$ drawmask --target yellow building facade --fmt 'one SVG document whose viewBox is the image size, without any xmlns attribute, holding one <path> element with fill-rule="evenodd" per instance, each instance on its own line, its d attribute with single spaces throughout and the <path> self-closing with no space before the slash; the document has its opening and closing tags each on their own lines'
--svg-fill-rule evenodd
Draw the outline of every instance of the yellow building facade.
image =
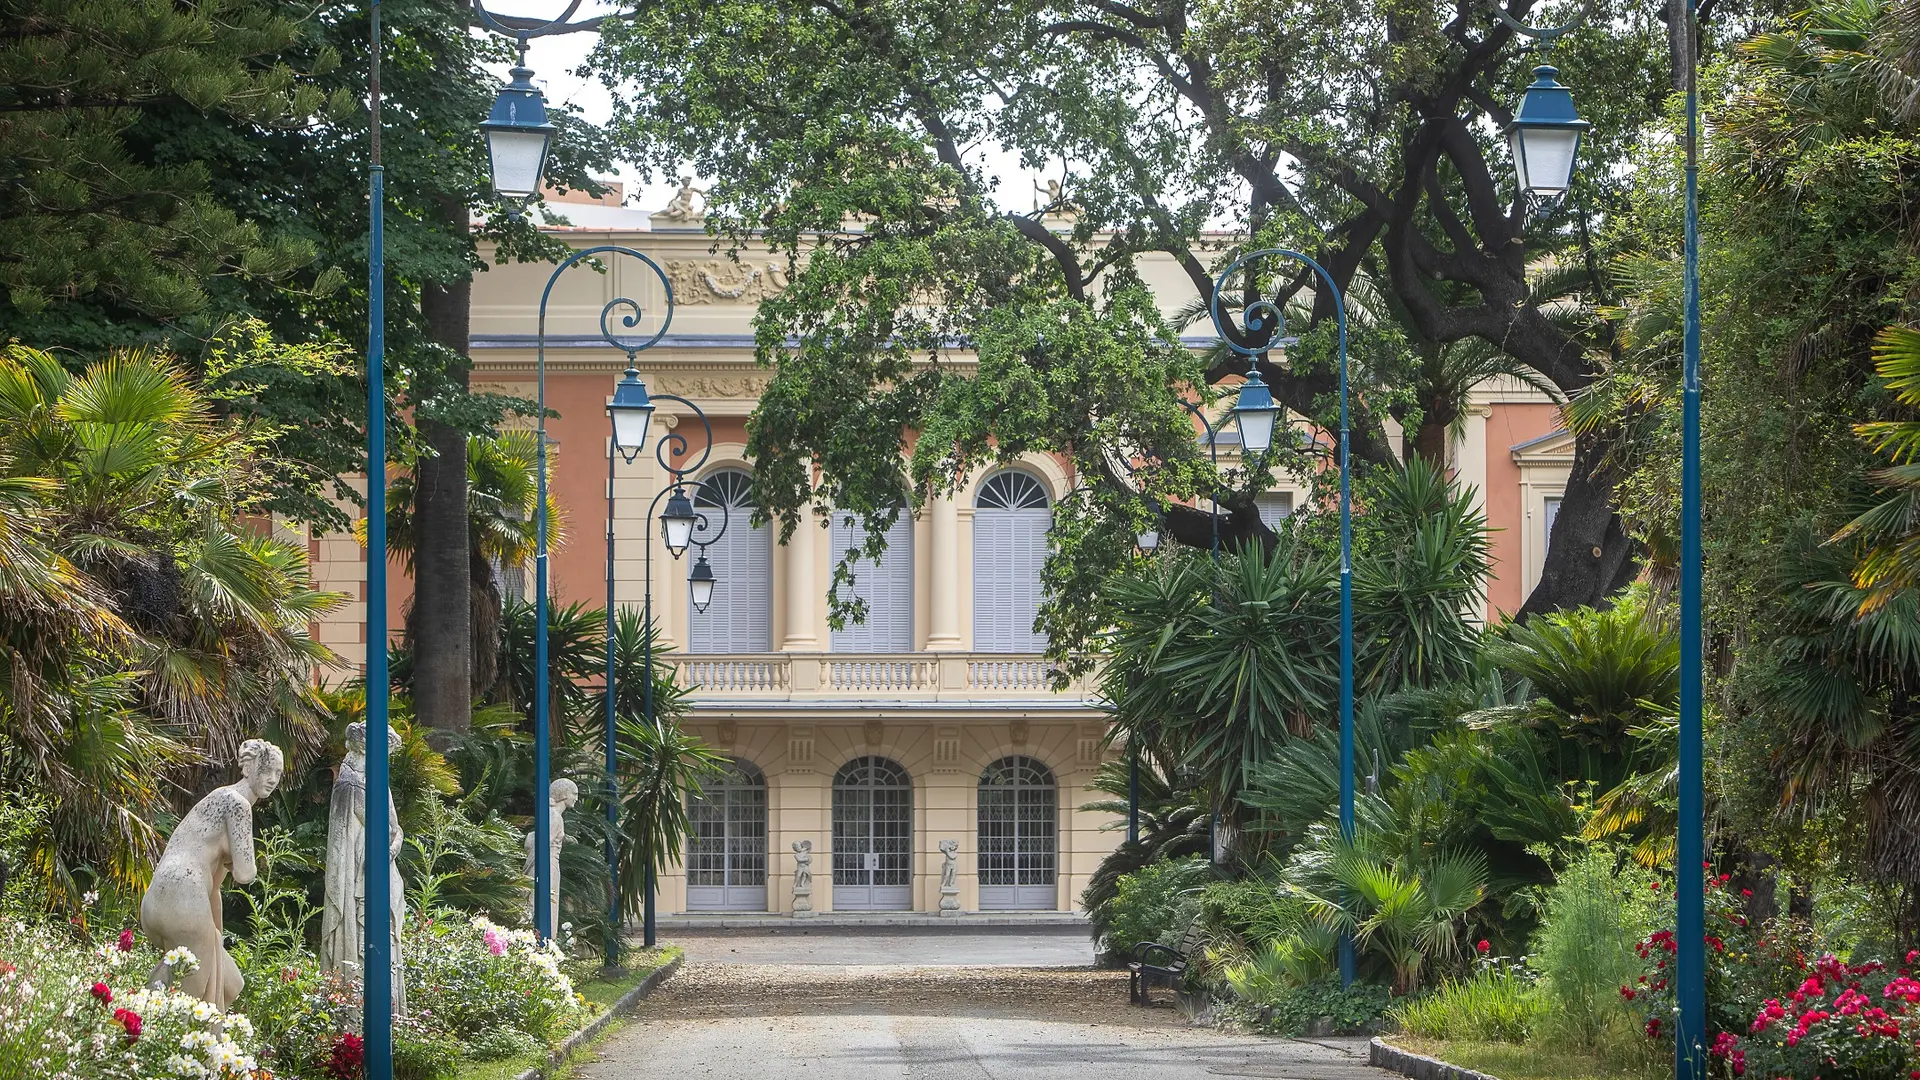
<svg viewBox="0 0 1920 1080">
<path fill-rule="evenodd" d="M 650 566 L 652 607 L 680 683 L 693 691 L 688 729 L 735 764 L 693 812 L 700 836 L 660 883 L 660 911 L 786 914 L 889 911 L 941 914 L 1075 910 L 1092 873 L 1123 836 L 1120 820 L 1080 808 L 1100 797 L 1088 787 L 1105 756 L 1105 725 L 1085 682 L 1055 691 L 1032 626 L 1050 509 L 1076 482 L 1060 462 L 1039 456 L 982 473 L 898 523 L 879 566 L 861 566 L 855 586 L 870 607 L 866 624 L 835 629 L 827 622 L 832 568 L 859 531 L 842 523 L 798 528 L 787 544 L 750 523 L 744 426 L 770 376 L 753 362 L 756 305 L 787 287 L 783 259 L 747 250 L 737 260 L 718 253 L 696 214 L 646 214 L 607 202 L 562 205 L 571 224 L 549 228 L 575 249 L 617 244 L 644 252 L 671 283 L 675 310 L 667 334 L 637 359 L 650 391 L 691 399 L 712 422 L 712 449 L 691 477 L 706 515 L 728 506 L 728 534 L 676 560 L 644 518 L 669 477 L 652 446 L 631 464 L 612 450 L 606 407 L 628 357 L 601 337 L 600 318 L 617 296 L 638 301 L 648 333 L 668 304 L 659 277 L 640 260 L 608 255 L 602 272 L 579 265 L 557 280 L 548 304 L 545 393 L 555 476 L 551 491 L 566 520 L 566 539 L 549 560 L 554 602 L 643 606 Z M 1565 465 L 1540 453 L 1558 423 L 1550 402 L 1531 392 L 1493 386 L 1480 395 L 1454 453 L 1462 479 L 1482 489 L 1503 567 L 1481 614 L 1514 608 L 1545 544 L 1526 532 L 1552 505 Z M 474 278 L 472 315 L 473 389 L 536 397 L 537 309 L 552 266 L 501 265 Z M 348 536 L 310 539 L 318 584 L 364 597 L 365 554 Z M 365 603 L 356 601 L 316 627 L 318 636 L 356 665 L 365 660 Z M 678 433 L 696 458 L 704 440 L 689 410 L 661 401 L 651 442 Z M 707 611 L 694 611 L 685 584 L 690 562 L 705 553 L 720 581 Z M 1170 313 L 1193 295 L 1172 262 L 1145 268 Z M 1282 485 L 1261 500 L 1262 512 L 1282 516 L 1305 504 L 1304 491 Z M 397 627 L 411 587 L 395 563 L 389 625 Z M 527 588 L 532 568 L 501 567 L 505 589 Z M 613 541 L 612 582 L 604 543 Z"/>
</svg>

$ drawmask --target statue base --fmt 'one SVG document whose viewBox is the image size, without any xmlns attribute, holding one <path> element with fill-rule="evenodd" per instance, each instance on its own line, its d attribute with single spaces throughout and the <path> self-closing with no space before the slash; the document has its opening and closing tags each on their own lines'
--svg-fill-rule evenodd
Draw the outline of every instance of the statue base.
<svg viewBox="0 0 1920 1080">
<path fill-rule="evenodd" d="M 795 910 L 791 913 L 791 917 L 797 919 L 807 919 L 815 917 L 818 913 L 810 908 L 803 910 Z"/>
</svg>

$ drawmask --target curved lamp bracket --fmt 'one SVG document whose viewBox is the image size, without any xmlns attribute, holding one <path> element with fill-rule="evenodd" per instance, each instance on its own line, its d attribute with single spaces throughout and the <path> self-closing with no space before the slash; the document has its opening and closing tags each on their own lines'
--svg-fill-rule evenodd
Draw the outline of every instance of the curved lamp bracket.
<svg viewBox="0 0 1920 1080">
<path fill-rule="evenodd" d="M 1559 26 L 1543 28 L 1529 26 L 1518 21 L 1503 7 L 1496 5 L 1494 9 L 1497 16 L 1508 28 L 1521 35 L 1533 38 L 1546 46 L 1583 25 L 1589 17 L 1590 9 L 1584 8 L 1569 21 Z"/>
<path fill-rule="evenodd" d="M 1257 299 L 1242 309 L 1241 320 L 1246 336 L 1260 343 L 1252 346 L 1241 345 L 1231 332 L 1233 324 L 1231 315 L 1222 308 L 1221 298 L 1231 277 L 1245 265 L 1266 257 L 1282 257 L 1303 265 L 1314 273 L 1330 289 L 1338 319 L 1341 339 L 1344 346 L 1346 320 L 1343 298 L 1331 275 L 1315 260 L 1299 252 L 1281 248 L 1268 248 L 1249 253 L 1236 260 L 1216 277 L 1209 310 L 1219 336 L 1230 350 L 1255 361 L 1274 347 L 1290 344 L 1294 339 L 1279 336 L 1284 327 L 1284 317 L 1277 297 Z"/>
<path fill-rule="evenodd" d="M 497 16 L 487 11 L 482 0 L 473 0 L 473 6 L 479 22 L 489 30 L 517 40 L 523 65 L 528 42 L 530 38 L 597 29 L 604 18 L 597 16 L 574 23 L 568 21 L 581 7 L 584 0 L 571 0 L 558 17 L 543 23 L 536 19 L 507 16 Z"/>
</svg>

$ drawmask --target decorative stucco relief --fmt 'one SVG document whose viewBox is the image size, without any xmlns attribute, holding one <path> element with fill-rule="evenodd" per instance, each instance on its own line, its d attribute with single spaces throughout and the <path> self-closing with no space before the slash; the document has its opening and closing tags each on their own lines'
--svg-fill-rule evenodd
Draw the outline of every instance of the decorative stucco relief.
<svg viewBox="0 0 1920 1080">
<path fill-rule="evenodd" d="M 663 373 L 652 379 L 656 391 L 700 399 L 760 398 L 767 386 L 768 377 L 751 375 L 708 375 L 681 373 Z"/>
<path fill-rule="evenodd" d="M 789 279 L 785 263 L 773 261 L 763 263 L 737 262 L 730 259 L 715 258 L 706 260 L 668 260 L 665 265 L 667 276 L 672 286 L 675 302 L 680 304 L 757 303 L 776 297 L 788 287 Z"/>
</svg>

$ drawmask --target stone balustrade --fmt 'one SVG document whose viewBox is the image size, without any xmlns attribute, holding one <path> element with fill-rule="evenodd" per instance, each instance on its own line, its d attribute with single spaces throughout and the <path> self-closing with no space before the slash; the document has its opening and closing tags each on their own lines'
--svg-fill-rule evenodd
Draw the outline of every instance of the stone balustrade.
<svg viewBox="0 0 1920 1080">
<path fill-rule="evenodd" d="M 979 653 L 931 653 L 875 654 L 782 652 L 738 655 L 674 654 L 665 659 L 674 665 L 677 681 L 700 696 L 767 700 L 885 698 L 908 700 L 1054 699 L 1083 700 L 1092 692 L 1089 678 L 1073 679 L 1066 689 L 1055 691 L 1050 683 L 1054 665 L 1041 656 Z"/>
</svg>

